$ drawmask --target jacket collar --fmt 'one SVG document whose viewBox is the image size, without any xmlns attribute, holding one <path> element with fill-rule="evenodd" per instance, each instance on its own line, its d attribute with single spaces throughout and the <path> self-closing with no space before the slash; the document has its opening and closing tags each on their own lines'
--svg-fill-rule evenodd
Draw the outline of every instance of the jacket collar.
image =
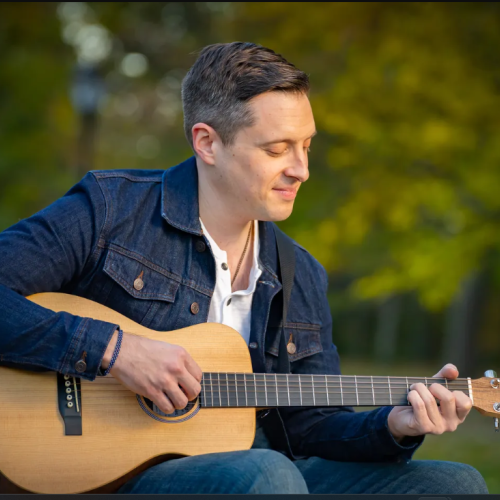
<svg viewBox="0 0 500 500">
<path fill-rule="evenodd" d="M 183 162 L 166 170 L 163 175 L 162 182 L 162 216 L 169 224 L 178 229 L 201 237 L 203 233 L 199 219 L 198 175 L 195 155 Z M 274 223 L 259 221 L 260 248 L 259 257 L 261 263 L 271 274 L 272 278 L 277 278 L 276 273 L 278 266 L 276 242 L 273 227 Z"/>
<path fill-rule="evenodd" d="M 166 170 L 163 175 L 162 184 L 162 217 L 171 225 L 183 231 L 199 236 L 203 235 L 199 217 L 198 180 L 198 175 L 195 156 L 192 157 L 181 163 Z"/>
</svg>

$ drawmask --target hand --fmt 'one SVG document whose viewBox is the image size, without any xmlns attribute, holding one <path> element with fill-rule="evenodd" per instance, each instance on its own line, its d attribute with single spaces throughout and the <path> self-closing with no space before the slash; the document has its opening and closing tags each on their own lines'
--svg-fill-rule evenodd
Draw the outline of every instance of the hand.
<svg viewBox="0 0 500 500">
<path fill-rule="evenodd" d="M 170 414 L 176 409 L 184 409 L 190 400 L 194 400 L 201 390 L 202 371 L 185 349 L 180 346 L 124 333 L 119 354 L 110 372 L 120 383 L 133 392 L 144 396 L 154 402 L 160 410 L 166 414 Z M 117 340 L 116 331 L 109 344 L 100 366 L 104 369 L 108 366 Z"/>
<path fill-rule="evenodd" d="M 453 432 L 465 419 L 472 407 L 472 400 L 463 391 L 451 391 L 439 384 L 435 383 L 428 388 L 422 383 L 416 383 L 411 386 L 407 398 L 412 407 L 397 406 L 392 409 L 388 417 L 388 426 L 390 431 L 399 442 L 406 436 L 416 436 L 426 434 L 434 434 L 439 435 L 445 432 Z M 458 369 L 452 364 L 447 364 L 433 377 L 446 378 L 452 381 L 458 377 Z M 440 405 L 438 408 L 435 398 L 439 399 Z"/>
</svg>

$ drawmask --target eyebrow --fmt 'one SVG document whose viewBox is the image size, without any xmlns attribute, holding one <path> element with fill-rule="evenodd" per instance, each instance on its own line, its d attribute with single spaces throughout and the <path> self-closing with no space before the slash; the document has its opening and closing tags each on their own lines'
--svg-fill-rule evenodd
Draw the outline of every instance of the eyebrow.
<svg viewBox="0 0 500 500">
<path fill-rule="evenodd" d="M 285 139 L 281 139 L 270 141 L 263 143 L 259 144 L 261 147 L 284 142 L 290 143 L 294 143 L 299 142 L 288 138 L 283 138 Z M 317 130 L 315 130 L 315 132 L 309 137 L 305 140 L 312 139 L 316 134 L 317 136 Z"/>
</svg>

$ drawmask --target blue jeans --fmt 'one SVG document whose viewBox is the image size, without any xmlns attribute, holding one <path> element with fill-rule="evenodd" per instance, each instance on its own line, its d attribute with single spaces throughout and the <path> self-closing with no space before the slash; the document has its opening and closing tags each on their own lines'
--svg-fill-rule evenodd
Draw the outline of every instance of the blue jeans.
<svg viewBox="0 0 500 500">
<path fill-rule="evenodd" d="M 267 448 L 267 443 L 261 429 L 258 428 L 254 447 L 250 450 L 202 455 L 172 460 L 150 468 L 121 487 L 118 493 L 156 493 L 195 494 L 199 493 L 214 494 L 239 494 L 243 493 L 260 494 L 310 493 L 315 494 L 361 494 L 365 493 L 388 494 L 489 494 L 486 484 L 480 473 L 469 465 L 449 461 L 413 460 L 406 462 L 340 462 L 313 457 L 303 460 L 292 461 L 279 452 Z"/>
</svg>

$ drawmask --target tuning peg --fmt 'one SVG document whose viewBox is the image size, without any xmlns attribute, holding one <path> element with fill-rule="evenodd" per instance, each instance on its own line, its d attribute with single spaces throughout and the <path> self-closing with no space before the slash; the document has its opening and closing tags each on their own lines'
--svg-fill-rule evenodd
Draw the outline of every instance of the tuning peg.
<svg viewBox="0 0 500 500">
<path fill-rule="evenodd" d="M 499 418 L 494 418 L 494 426 L 495 432 L 499 432 Z"/>
<path fill-rule="evenodd" d="M 485 377 L 492 378 L 496 378 L 497 376 L 497 375 L 496 371 L 492 370 L 487 370 L 484 374 Z"/>
</svg>

